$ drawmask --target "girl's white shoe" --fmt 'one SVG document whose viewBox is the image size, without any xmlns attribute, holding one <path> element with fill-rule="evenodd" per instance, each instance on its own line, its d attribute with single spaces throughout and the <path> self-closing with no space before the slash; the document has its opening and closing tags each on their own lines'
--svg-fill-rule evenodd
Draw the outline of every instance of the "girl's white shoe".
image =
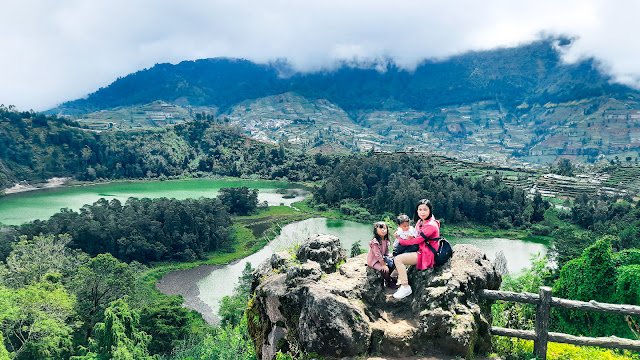
<svg viewBox="0 0 640 360">
<path fill-rule="evenodd" d="M 412 294 L 412 290 L 410 286 L 408 285 L 402 285 L 393 295 L 393 297 L 397 299 L 401 299 L 406 297 Z"/>
</svg>

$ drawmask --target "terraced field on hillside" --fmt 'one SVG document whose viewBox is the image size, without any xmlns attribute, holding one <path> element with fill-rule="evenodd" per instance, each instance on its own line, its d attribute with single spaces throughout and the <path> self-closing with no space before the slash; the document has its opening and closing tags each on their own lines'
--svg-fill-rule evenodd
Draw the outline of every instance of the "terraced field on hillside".
<svg viewBox="0 0 640 360">
<path fill-rule="evenodd" d="M 539 170 L 500 167 L 489 164 L 466 162 L 439 156 L 432 156 L 438 164 L 434 170 L 434 174 L 443 174 L 455 176 L 470 176 L 474 178 L 490 176 L 500 176 L 505 184 L 520 188 L 532 195 L 539 191 L 546 198 L 572 199 L 583 193 L 590 195 L 599 194 L 630 196 L 636 200 L 640 199 L 640 165 L 634 164 L 621 165 L 598 168 L 570 177 L 558 175 Z"/>
</svg>

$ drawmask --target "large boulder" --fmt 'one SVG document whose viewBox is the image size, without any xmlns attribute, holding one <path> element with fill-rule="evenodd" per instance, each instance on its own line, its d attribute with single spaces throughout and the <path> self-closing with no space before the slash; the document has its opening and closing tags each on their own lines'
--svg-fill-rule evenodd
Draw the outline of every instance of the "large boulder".
<svg viewBox="0 0 640 360">
<path fill-rule="evenodd" d="M 295 257 L 285 252 L 276 254 L 260 265 L 254 274 L 253 296 L 248 309 L 248 327 L 259 359 L 273 359 L 278 351 L 294 354 L 313 353 L 326 358 L 336 358 L 374 353 L 397 356 L 408 356 L 416 353 L 436 355 L 443 354 L 466 357 L 489 350 L 491 344 L 489 330 L 491 322 L 490 302 L 478 298 L 478 289 L 499 289 L 501 277 L 487 258 L 476 247 L 469 245 L 455 245 L 453 258 L 443 267 L 425 270 L 409 269 L 409 280 L 414 293 L 401 301 L 392 297 L 394 290 L 384 288 L 381 274 L 367 266 L 365 254 L 344 261 L 344 252 L 336 236 L 316 235 L 303 242 Z"/>
</svg>

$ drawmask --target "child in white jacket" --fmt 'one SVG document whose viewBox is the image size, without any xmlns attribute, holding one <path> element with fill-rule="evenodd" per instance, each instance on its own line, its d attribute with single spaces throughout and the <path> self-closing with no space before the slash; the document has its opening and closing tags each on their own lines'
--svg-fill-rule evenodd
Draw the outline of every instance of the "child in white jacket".
<svg viewBox="0 0 640 360">
<path fill-rule="evenodd" d="M 393 245 L 394 248 L 393 253 L 394 257 L 400 254 L 408 252 L 414 252 L 418 251 L 419 245 L 415 244 L 414 245 L 404 246 L 400 244 L 400 239 L 415 239 L 418 235 L 417 231 L 414 227 L 410 226 L 410 220 L 408 216 L 403 214 L 397 217 L 398 228 L 394 234 L 395 238 Z"/>
</svg>

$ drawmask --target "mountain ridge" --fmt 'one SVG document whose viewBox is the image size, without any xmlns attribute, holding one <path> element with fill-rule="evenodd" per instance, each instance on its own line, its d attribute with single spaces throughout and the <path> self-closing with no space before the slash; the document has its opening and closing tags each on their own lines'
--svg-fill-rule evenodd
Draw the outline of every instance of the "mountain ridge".
<svg viewBox="0 0 640 360">
<path fill-rule="evenodd" d="M 285 63 L 257 64 L 247 60 L 220 58 L 185 61 L 175 65 L 160 64 L 122 78 L 83 99 L 66 103 L 50 112 L 94 119 L 83 114 L 114 109 L 125 109 L 117 128 L 134 128 L 135 110 L 125 110 L 158 101 L 181 107 L 174 114 L 182 121 L 193 119 L 200 112 L 233 122 L 253 137 L 272 142 L 285 141 L 303 150 L 328 153 L 369 150 L 401 151 L 435 149 L 439 153 L 468 160 L 480 158 L 501 165 L 541 166 L 565 157 L 581 162 L 591 162 L 619 156 L 637 158 L 640 145 L 639 91 L 613 82 L 611 77 L 601 71 L 597 60 L 592 58 L 569 64 L 562 62 L 562 51 L 571 45 L 570 39 L 550 38 L 517 47 L 471 52 L 441 60 L 423 60 L 412 73 L 390 62 L 360 69 L 344 62 L 338 69 L 295 74 Z M 149 127 L 175 123 L 172 119 L 155 123 L 152 118 L 158 114 L 148 111 Z M 385 71 L 379 71 L 381 65 L 386 65 Z"/>
<path fill-rule="evenodd" d="M 261 64 L 242 59 L 218 58 L 183 61 L 175 65 L 163 63 L 118 79 L 108 86 L 90 94 L 86 98 L 65 103 L 59 108 L 104 109 L 110 107 L 140 104 L 161 100 L 173 103 L 177 98 L 187 98 L 191 105 L 217 106 L 224 109 L 241 101 L 292 91 L 313 99 L 324 98 L 348 110 L 368 108 L 382 109 L 382 100 L 395 100 L 410 108 L 424 110 L 443 105 L 459 104 L 498 98 L 501 102 L 518 104 L 527 101 L 538 100 L 557 102 L 629 91 L 628 87 L 609 83 L 612 78 L 598 70 L 596 59 L 586 59 L 574 64 L 564 64 L 560 58 L 561 40 L 546 39 L 518 47 L 471 52 L 441 60 L 424 59 L 412 73 L 391 62 L 387 62 L 383 72 L 372 68 L 359 68 L 346 63 L 331 71 L 298 72 L 284 78 L 280 73 L 293 71 L 280 62 Z M 426 101 L 420 97 L 442 93 L 435 99 Z M 367 99 L 354 99 L 365 93 Z M 541 98 L 546 89 L 546 98 Z"/>
</svg>

